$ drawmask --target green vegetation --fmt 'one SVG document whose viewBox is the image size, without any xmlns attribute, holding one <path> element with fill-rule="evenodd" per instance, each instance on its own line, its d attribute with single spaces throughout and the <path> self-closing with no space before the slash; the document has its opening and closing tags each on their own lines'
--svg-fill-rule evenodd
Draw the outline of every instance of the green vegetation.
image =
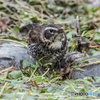
<svg viewBox="0 0 100 100">
<path fill-rule="evenodd" d="M 100 8 L 96 8 L 91 4 L 93 3 L 88 3 L 87 4 L 88 0 L 0 0 L 0 33 L 1 31 L 0 37 L 0 41 L 8 41 L 17 43 L 22 44 L 22 46 L 27 48 L 26 40 L 26 36 L 23 36 L 23 33 L 20 33 L 19 30 L 22 27 L 27 24 L 35 23 L 44 24 L 48 24 L 53 23 L 58 24 L 62 24 L 65 29 L 67 33 L 67 37 L 69 41 L 69 52 L 75 51 L 76 49 L 77 42 L 74 41 L 73 35 L 77 34 L 76 29 L 76 16 L 79 16 L 80 31 L 81 37 L 84 37 L 89 43 L 93 44 L 100 44 L 100 17 L 99 19 L 100 13 Z M 31 63 L 27 60 L 26 59 L 23 63 L 23 70 L 21 71 L 18 69 L 14 69 L 12 65 L 10 71 L 6 70 L 2 71 L 0 71 L 0 100 L 73 100 L 78 99 L 82 100 L 91 99 L 95 99 L 100 98 L 99 96 L 71 96 L 71 91 L 76 92 L 78 93 L 83 92 L 87 93 L 94 92 L 100 93 L 100 86 L 99 88 L 100 83 L 100 77 L 88 77 L 84 79 L 72 80 L 66 79 L 65 81 L 61 81 L 61 76 L 51 77 L 52 78 L 45 77 L 45 73 L 42 75 L 35 74 L 37 68 L 39 64 L 37 61 L 36 65 L 35 65 Z M 92 55 L 96 55 L 100 54 L 99 48 L 93 49 L 95 50 L 89 49 L 88 54 Z M 99 83 L 99 84 L 94 85 L 91 83 L 95 82 Z M 73 66 L 73 69 L 78 67 L 77 66 Z M 77 69 L 81 70 L 81 67 Z"/>
</svg>

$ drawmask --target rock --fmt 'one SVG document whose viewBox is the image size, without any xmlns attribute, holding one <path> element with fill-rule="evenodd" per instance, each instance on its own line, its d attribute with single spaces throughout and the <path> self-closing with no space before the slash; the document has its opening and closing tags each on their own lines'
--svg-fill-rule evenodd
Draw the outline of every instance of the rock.
<svg viewBox="0 0 100 100">
<path fill-rule="evenodd" d="M 35 63 L 34 59 L 30 57 L 31 56 L 27 54 L 27 48 L 25 48 L 21 45 L 16 43 L 10 42 L 2 41 L 1 40 L 2 44 L 0 47 L 0 70 L 4 69 L 5 68 L 11 67 L 13 65 L 15 67 L 17 67 L 21 66 L 21 61 L 22 61 L 26 59 L 28 59 L 30 62 Z M 92 64 L 86 65 L 82 65 L 85 66 L 81 68 L 84 70 L 86 71 L 81 71 L 76 69 L 71 71 L 69 75 L 69 78 L 73 79 L 77 79 L 86 77 L 91 76 L 93 77 L 100 76 L 100 55 L 96 56 L 91 56 L 86 58 L 82 58 L 87 60 L 92 59 L 90 62 Z M 79 58 L 83 56 L 83 54 L 79 53 L 71 53 L 70 56 L 69 54 L 67 58 L 66 56 L 66 61 L 65 65 L 69 65 L 67 64 L 71 62 L 75 59 L 77 60 L 73 62 L 75 62 L 74 66 L 75 65 L 77 65 L 81 63 L 82 61 L 82 59 L 79 59 L 79 60 L 75 58 Z M 97 59 L 99 60 L 94 60 Z"/>
<path fill-rule="evenodd" d="M 90 76 L 91 77 L 100 77 L 100 55 L 96 56 L 91 56 L 83 59 L 89 60 L 89 64 L 88 62 L 85 66 L 85 64 L 80 67 L 84 70 L 86 71 L 81 71 L 76 69 L 71 71 L 69 75 L 69 78 L 73 79 L 77 79 L 86 77 Z M 82 62 L 82 59 L 78 61 L 75 61 L 76 64 L 78 64 Z"/>
<path fill-rule="evenodd" d="M 31 58 L 27 53 L 27 48 L 25 48 L 21 45 L 16 43 L 11 42 L 1 41 L 2 45 L 0 45 L 0 69 L 2 69 L 10 67 L 13 65 L 14 67 L 18 67 L 21 66 L 21 61 L 27 59 L 31 62 L 34 63 L 35 62 L 34 59 Z"/>
</svg>

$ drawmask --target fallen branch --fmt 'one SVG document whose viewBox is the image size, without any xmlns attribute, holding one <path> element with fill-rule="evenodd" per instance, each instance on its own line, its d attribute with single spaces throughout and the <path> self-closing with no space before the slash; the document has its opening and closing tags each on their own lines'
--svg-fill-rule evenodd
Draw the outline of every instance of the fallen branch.
<svg viewBox="0 0 100 100">
<path fill-rule="evenodd" d="M 10 70 L 14 68 L 13 65 L 12 67 L 5 69 L 1 71 L 0 70 L 0 74 Z"/>
<path fill-rule="evenodd" d="M 2 36 L 4 37 L 0 37 L 0 39 L 7 39 L 9 37 L 7 36 Z"/>
</svg>

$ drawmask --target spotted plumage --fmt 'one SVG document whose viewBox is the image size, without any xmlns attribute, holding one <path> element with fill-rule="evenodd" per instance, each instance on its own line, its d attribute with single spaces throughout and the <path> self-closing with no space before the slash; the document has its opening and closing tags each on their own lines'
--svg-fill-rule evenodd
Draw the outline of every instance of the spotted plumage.
<svg viewBox="0 0 100 100">
<path fill-rule="evenodd" d="M 58 61 L 62 60 L 68 49 L 68 43 L 66 35 L 62 26 L 58 24 L 52 24 L 48 25 L 46 24 L 42 25 L 34 24 L 29 24 L 31 25 L 27 25 L 28 30 L 29 28 L 28 35 L 28 54 L 29 54 L 37 61 L 42 58 L 44 58 L 41 61 L 42 65 L 49 63 L 53 63 L 54 64 Z"/>
</svg>

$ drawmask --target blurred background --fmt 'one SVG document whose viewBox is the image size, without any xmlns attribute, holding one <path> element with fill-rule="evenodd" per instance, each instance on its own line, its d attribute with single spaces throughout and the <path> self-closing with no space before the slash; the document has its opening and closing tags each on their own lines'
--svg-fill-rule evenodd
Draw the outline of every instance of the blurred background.
<svg viewBox="0 0 100 100">
<path fill-rule="evenodd" d="M 100 1 L 98 0 L 57 0 L 0 0 L 0 37 L 3 38 L 7 37 L 5 38 L 14 39 L 20 41 L 26 41 L 25 35 L 26 35 L 23 31 L 19 31 L 23 26 L 29 24 L 33 23 L 46 24 L 54 23 L 55 24 L 62 24 L 65 29 L 65 30 L 67 33 L 67 37 L 69 40 L 69 52 L 75 51 L 77 43 L 73 41 L 73 37 L 76 33 L 77 35 L 76 28 L 76 16 L 80 17 L 79 18 L 79 24 L 81 37 L 87 38 L 85 39 L 90 43 L 96 44 L 100 44 Z M 100 53 L 99 50 L 90 50 L 89 53 L 91 55 L 96 55 Z"/>
<path fill-rule="evenodd" d="M 82 100 L 86 100 L 93 97 L 93 99 L 91 100 L 97 100 L 96 97 L 100 100 L 98 95 L 98 97 L 94 96 L 94 93 L 98 93 L 99 96 L 100 92 L 100 57 L 98 54 L 100 54 L 100 48 L 89 49 L 87 44 L 91 44 L 93 46 L 100 47 L 100 0 L 0 0 L 0 100 L 56 100 L 74 100 L 78 99 Z M 38 67 L 39 62 L 35 65 L 33 64 L 33 60 L 31 58 L 27 53 L 27 38 L 26 30 L 23 29 L 24 26 L 28 24 L 33 24 L 31 23 L 46 24 L 60 24 L 64 27 L 69 43 L 69 52 L 77 51 L 78 47 L 82 47 L 82 51 L 87 53 L 92 56 L 87 59 L 82 59 L 82 63 L 80 60 L 76 62 L 75 61 L 75 66 L 70 66 L 74 63 L 69 63 L 69 65 L 64 67 L 68 68 L 64 70 L 64 75 L 69 74 L 68 78 L 72 78 L 72 80 L 70 80 L 66 79 L 65 81 L 61 81 L 61 76 L 63 75 L 59 73 L 58 72 L 59 76 L 53 71 L 53 72 L 50 77 L 50 79 L 46 77 L 43 77 L 50 71 L 48 70 L 43 74 L 40 75 L 34 74 L 36 71 Z M 72 96 L 71 93 L 73 91 L 76 93 L 92 93 L 92 96 Z M 79 78 L 85 77 L 87 78 L 81 79 Z M 82 43 L 86 45 L 79 45 Z M 15 68 L 20 67 L 19 70 Z M 98 55 L 98 56 L 94 57 L 94 55 Z M 78 79 L 79 80 L 73 80 L 74 79 Z M 23 46 L 26 47 L 26 48 L 23 48 Z M 22 63 L 23 60 L 23 65 Z"/>
</svg>

